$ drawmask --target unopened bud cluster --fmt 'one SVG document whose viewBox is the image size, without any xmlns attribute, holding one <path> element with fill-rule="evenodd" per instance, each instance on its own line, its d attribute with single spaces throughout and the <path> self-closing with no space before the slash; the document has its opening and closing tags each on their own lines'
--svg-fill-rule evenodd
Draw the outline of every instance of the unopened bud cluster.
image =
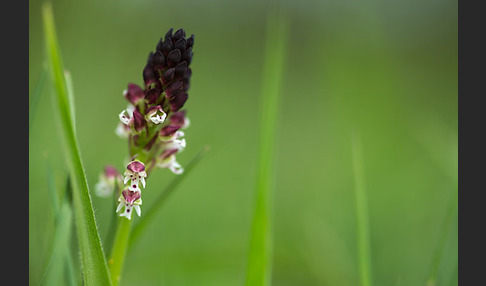
<svg viewBox="0 0 486 286">
<path fill-rule="evenodd" d="M 148 60 L 142 72 L 144 87 L 130 82 L 122 94 L 128 102 L 127 108 L 121 111 L 119 115 L 120 122 L 115 133 L 122 138 L 128 139 L 131 162 L 127 164 L 122 190 L 118 199 L 117 213 L 125 206 L 121 215 L 130 219 L 133 208 L 140 217 L 141 211 L 140 207 L 142 203 L 140 186 L 145 187 L 145 179 L 154 167 L 167 168 L 175 174 L 183 173 L 183 168 L 176 160 L 176 154 L 182 151 L 186 146 L 185 134 L 183 130 L 190 125 L 185 110 L 181 110 L 188 98 L 188 91 L 192 72 L 190 66 L 193 54 L 194 34 L 186 38 L 185 31 L 181 28 L 174 33 L 171 28 L 163 38 L 157 43 L 155 52 L 150 52 Z M 103 196 L 107 195 L 110 184 L 102 182 L 101 177 L 97 193 Z"/>
</svg>

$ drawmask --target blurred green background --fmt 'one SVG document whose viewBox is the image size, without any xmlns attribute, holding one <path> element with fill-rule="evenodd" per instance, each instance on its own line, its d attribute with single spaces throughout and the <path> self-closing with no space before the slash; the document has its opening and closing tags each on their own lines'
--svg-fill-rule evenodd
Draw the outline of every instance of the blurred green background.
<svg viewBox="0 0 486 286">
<path fill-rule="evenodd" d="M 457 197 L 457 1 L 418 0 L 372 1 L 303 1 L 280 1 L 289 14 L 290 26 L 277 132 L 274 217 L 273 285 L 358 285 L 355 197 L 351 138 L 353 133 L 358 134 L 363 147 L 364 169 L 369 208 L 372 270 L 374 285 L 425 285 L 444 229 L 447 211 Z M 127 105 L 121 93 L 129 82 L 143 84 L 142 71 L 148 54 L 170 27 L 183 28 L 195 38 L 192 82 L 186 107 L 192 124 L 185 134 L 189 145 L 177 158 L 184 165 L 206 144 L 211 150 L 171 197 L 147 232 L 126 258 L 122 285 L 243 285 L 247 260 L 248 238 L 252 214 L 257 160 L 260 98 L 266 17 L 274 1 L 198 1 L 190 0 L 168 1 L 143 0 L 90 1 L 52 1 L 64 65 L 72 74 L 75 96 L 77 133 L 89 184 L 92 190 L 105 164 L 113 164 L 122 169 L 128 145 L 114 134 L 119 112 Z M 46 166 L 51 164 L 58 188 L 64 187 L 67 173 L 58 134 L 50 87 L 46 84 L 33 120 L 29 143 L 29 282 L 36 286 L 44 273 L 54 225 L 52 205 L 49 199 Z M 41 1 L 30 0 L 29 5 L 29 88 L 31 95 L 39 77 L 44 59 Z M 447 233 L 438 274 L 438 285 L 457 285 L 457 211 Z M 156 170 L 144 195 L 144 207 L 148 207 L 174 175 L 167 170 Z M 93 204 L 102 240 L 106 237 L 112 209 L 112 201 L 94 196 Z"/>
</svg>

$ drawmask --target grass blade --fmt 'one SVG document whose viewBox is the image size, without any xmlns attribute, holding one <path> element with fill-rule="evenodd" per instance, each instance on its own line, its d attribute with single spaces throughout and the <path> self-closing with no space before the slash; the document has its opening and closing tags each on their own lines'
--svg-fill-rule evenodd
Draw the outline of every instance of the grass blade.
<svg viewBox="0 0 486 286">
<path fill-rule="evenodd" d="M 358 254 L 358 260 L 360 281 L 360 285 L 364 286 L 368 286 L 372 285 L 372 281 L 370 247 L 369 231 L 368 202 L 365 184 L 363 156 L 361 142 L 357 136 L 353 136 L 352 142 L 353 168 L 354 172 L 355 190 L 356 202 L 355 206 L 356 210 Z"/>
<path fill-rule="evenodd" d="M 437 280 L 441 259 L 444 252 L 445 247 L 447 239 L 449 234 L 454 220 L 458 206 L 458 198 L 457 193 L 454 192 L 452 201 L 449 206 L 441 229 L 441 233 L 436 251 L 433 260 L 430 273 L 425 286 L 437 286 Z"/>
<path fill-rule="evenodd" d="M 43 91 L 44 85 L 46 81 L 47 77 L 47 70 L 45 66 L 43 64 L 39 78 L 34 89 L 32 97 L 30 98 L 29 105 L 29 135 L 32 125 L 32 121 L 35 115 L 36 109 L 37 111 L 38 102 Z"/>
<path fill-rule="evenodd" d="M 84 284 L 88 285 L 111 285 L 104 253 L 101 244 L 100 238 L 95 220 L 91 199 L 76 138 L 73 118 L 71 111 L 68 89 L 63 67 L 55 29 L 52 8 L 51 4 L 45 3 L 42 8 L 46 48 L 48 63 L 49 73 L 54 85 L 55 97 L 59 114 L 61 129 L 61 135 L 64 144 L 67 163 L 72 184 L 72 188 L 73 192 L 72 197 L 74 214 L 83 271 Z"/>
<path fill-rule="evenodd" d="M 71 228 L 72 224 L 72 211 L 69 203 L 65 200 L 62 204 L 59 211 L 59 215 L 57 219 L 55 235 L 53 241 L 53 247 L 50 266 L 46 279 L 46 285 L 61 285 L 63 275 L 62 275 L 64 268 L 64 264 L 68 248 L 68 243 L 70 239 Z"/>
<path fill-rule="evenodd" d="M 258 286 L 261 285 L 270 285 L 272 268 L 271 262 L 272 252 L 272 226 L 271 211 L 273 199 L 274 171 L 274 156 L 273 152 L 275 143 L 279 96 L 281 88 L 287 28 L 287 23 L 282 10 L 277 10 L 269 16 L 267 25 L 265 49 L 265 60 L 263 69 L 262 103 L 261 109 L 259 159 L 256 187 L 255 206 L 251 230 L 246 281 L 246 285 Z"/>
<path fill-rule="evenodd" d="M 133 227 L 129 244 L 130 249 L 138 240 L 143 233 L 150 222 L 154 219 L 155 215 L 161 208 L 171 193 L 176 189 L 179 184 L 191 171 L 200 161 L 209 149 L 208 147 L 205 147 L 196 154 L 186 166 L 183 173 L 175 177 L 174 178 L 155 201 L 153 205 L 145 213 L 139 223 Z"/>
</svg>

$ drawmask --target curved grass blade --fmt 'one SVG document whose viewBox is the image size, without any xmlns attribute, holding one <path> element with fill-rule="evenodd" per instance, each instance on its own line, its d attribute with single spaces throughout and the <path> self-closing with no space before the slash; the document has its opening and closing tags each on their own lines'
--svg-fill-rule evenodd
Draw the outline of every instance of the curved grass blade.
<svg viewBox="0 0 486 286">
<path fill-rule="evenodd" d="M 43 91 L 44 85 L 46 81 L 47 77 L 47 70 L 45 66 L 43 64 L 39 78 L 34 89 L 33 94 L 29 101 L 29 134 L 32 126 L 32 121 L 35 115 L 36 109 L 37 111 L 38 102 Z"/>
<path fill-rule="evenodd" d="M 61 135 L 64 144 L 67 163 L 72 184 L 72 197 L 75 222 L 77 233 L 83 271 L 84 284 L 88 285 L 111 285 L 111 281 L 108 274 L 108 270 L 97 227 L 95 220 L 92 204 L 76 137 L 73 119 L 71 111 L 68 89 L 63 67 L 55 29 L 53 16 L 52 7 L 49 3 L 45 3 L 42 8 L 46 48 L 49 72 L 52 81 L 54 85 L 55 97 L 60 120 L 61 130 Z"/>
<path fill-rule="evenodd" d="M 183 173 L 175 177 L 174 178 L 155 201 L 153 205 L 145 213 L 139 223 L 133 227 L 128 247 L 131 248 L 137 242 L 141 235 L 146 229 L 150 222 L 154 219 L 155 215 L 160 209 L 162 207 L 169 196 L 177 187 L 179 184 L 191 171 L 200 161 L 204 155 L 208 152 L 209 148 L 205 147 L 197 153 L 186 166 Z"/>
<path fill-rule="evenodd" d="M 272 251 L 272 211 L 274 180 L 274 151 L 279 98 L 284 67 L 284 56 L 288 25 L 287 20 L 282 10 L 277 10 L 268 17 L 265 48 L 265 60 L 263 69 L 262 103 L 260 129 L 259 161 L 255 194 L 255 206 L 251 230 L 246 281 L 246 285 L 257 286 L 271 284 L 271 277 L 272 267 L 271 263 Z"/>
<path fill-rule="evenodd" d="M 360 139 L 355 135 L 352 139 L 352 152 L 355 187 L 355 193 L 356 201 L 355 205 L 357 225 L 358 261 L 360 281 L 360 286 L 368 286 L 372 285 L 371 258 L 369 231 L 369 218 L 367 192 L 366 194 L 364 171 L 363 154 Z"/>
</svg>

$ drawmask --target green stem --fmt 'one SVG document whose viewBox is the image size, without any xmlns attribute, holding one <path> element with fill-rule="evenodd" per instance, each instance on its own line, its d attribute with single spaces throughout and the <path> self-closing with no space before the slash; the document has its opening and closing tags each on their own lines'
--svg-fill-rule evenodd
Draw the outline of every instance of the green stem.
<svg viewBox="0 0 486 286">
<path fill-rule="evenodd" d="M 108 264 L 110 272 L 112 284 L 114 286 L 119 285 L 119 283 L 126 253 L 128 243 L 130 236 L 131 224 L 131 220 L 121 217 L 119 220 L 116 236 Z"/>
</svg>

